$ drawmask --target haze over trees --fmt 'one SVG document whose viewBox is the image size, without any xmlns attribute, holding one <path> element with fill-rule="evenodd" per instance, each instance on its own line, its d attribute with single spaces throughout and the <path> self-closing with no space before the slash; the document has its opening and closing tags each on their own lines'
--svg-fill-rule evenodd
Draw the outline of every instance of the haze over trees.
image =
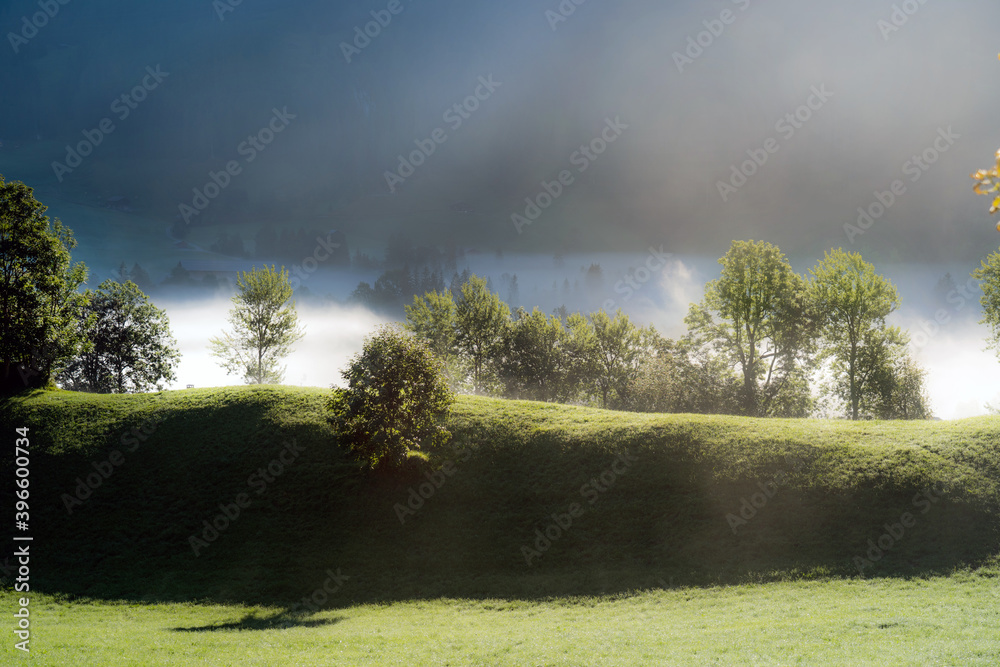
<svg viewBox="0 0 1000 667">
<path fill-rule="evenodd" d="M 794 272 L 778 248 L 766 242 L 735 241 L 721 261 L 723 275 L 706 286 L 705 299 L 691 306 L 685 320 L 689 331 L 678 340 L 664 338 L 652 327 L 640 327 L 620 310 L 613 316 L 601 310 L 586 315 L 562 311 L 552 315 L 520 308 L 514 312 L 475 275 L 457 289 L 429 292 L 406 307 L 406 326 L 439 360 L 453 389 L 520 399 L 591 404 L 607 408 L 646 411 L 716 413 L 764 417 L 805 417 L 816 413 L 818 398 L 826 398 L 835 413 L 851 418 L 920 419 L 931 417 L 925 387 L 926 374 L 907 353 L 908 335 L 885 322 L 900 302 L 894 287 L 857 254 L 834 249 L 813 269 L 810 280 Z"/>
<path fill-rule="evenodd" d="M 279 363 L 291 352 L 293 344 L 304 336 L 304 330 L 300 327 L 287 271 L 283 267 L 279 272 L 272 266 L 237 273 L 237 293 L 232 297 L 233 307 L 227 316 L 232 329 L 223 332 L 222 336 L 210 339 L 211 354 L 219 358 L 219 364 L 230 374 L 241 374 L 246 384 L 281 384 L 285 370 Z"/>
</svg>

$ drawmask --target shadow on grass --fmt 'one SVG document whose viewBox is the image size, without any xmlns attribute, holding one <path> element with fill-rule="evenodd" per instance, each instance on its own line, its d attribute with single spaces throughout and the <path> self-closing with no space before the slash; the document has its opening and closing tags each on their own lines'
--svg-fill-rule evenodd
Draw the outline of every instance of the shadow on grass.
<svg viewBox="0 0 1000 667">
<path fill-rule="evenodd" d="M 255 613 L 248 614 L 238 621 L 234 622 L 201 626 L 170 628 L 176 632 L 193 632 L 242 631 L 254 631 L 299 628 L 313 628 L 336 624 L 341 621 L 344 617 L 337 617 L 329 619 L 308 619 L 303 613 L 296 613 L 286 610 L 270 616 L 260 616 Z"/>
</svg>

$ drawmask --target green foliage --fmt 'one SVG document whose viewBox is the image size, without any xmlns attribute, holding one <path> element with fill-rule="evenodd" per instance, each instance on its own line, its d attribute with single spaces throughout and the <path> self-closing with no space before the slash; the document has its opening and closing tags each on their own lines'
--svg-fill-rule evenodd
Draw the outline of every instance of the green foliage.
<svg viewBox="0 0 1000 667">
<path fill-rule="evenodd" d="M 980 322 L 990 327 L 991 332 L 988 341 L 988 346 L 996 351 L 1000 357 L 1000 250 L 991 254 L 972 275 L 976 279 L 980 281 L 982 290 L 981 303 L 983 307 L 983 318 Z"/>
<path fill-rule="evenodd" d="M 808 297 L 820 319 L 820 331 L 823 341 L 822 356 L 832 360 L 832 370 L 837 381 L 836 392 L 847 404 L 850 418 L 855 420 L 862 416 L 861 407 L 865 396 L 875 391 L 873 384 L 876 376 L 891 364 L 895 349 L 907 342 L 898 328 L 886 327 L 886 317 L 900 306 L 900 300 L 896 288 L 889 280 L 876 273 L 874 267 L 859 254 L 837 249 L 828 252 L 811 272 Z"/>
<path fill-rule="evenodd" d="M 428 292 L 423 297 L 414 296 L 413 304 L 405 307 L 406 317 L 405 328 L 428 345 L 432 352 L 443 364 L 444 373 L 451 388 L 457 390 L 466 385 L 466 375 L 462 361 L 458 355 L 456 310 L 452 291 L 446 290 Z"/>
<path fill-rule="evenodd" d="M 224 331 L 222 336 L 210 339 L 210 350 L 229 374 L 241 373 L 246 384 L 281 384 L 285 370 L 278 363 L 291 352 L 292 345 L 305 335 L 299 324 L 294 301 L 289 302 L 294 294 L 286 270 L 276 271 L 273 265 L 259 270 L 255 268 L 250 272 L 239 272 L 237 276 L 237 293 L 232 299 L 234 305 L 228 317 L 232 331 Z"/>
<path fill-rule="evenodd" d="M 897 346 L 892 353 L 892 358 L 880 368 L 872 378 L 873 392 L 865 397 L 862 405 L 864 410 L 878 419 L 928 419 L 932 416 L 926 391 L 926 370 L 920 367 L 903 346 Z"/>
<path fill-rule="evenodd" d="M 176 380 L 173 368 L 179 361 L 180 355 L 170 331 L 169 321 L 165 312 L 155 307 L 135 283 L 106 280 L 93 292 L 88 292 L 89 303 L 84 312 L 85 318 L 83 335 L 88 344 L 87 349 L 73 360 L 57 379 L 67 389 L 100 393 L 135 393 L 163 388 L 163 383 Z"/>
<path fill-rule="evenodd" d="M 499 374 L 506 397 L 544 401 L 555 401 L 567 398 L 571 389 L 569 382 L 569 359 L 565 353 L 567 333 L 558 317 L 550 317 L 536 308 L 530 314 L 521 309 L 517 311 L 513 324 L 509 327 L 503 340 Z"/>
<path fill-rule="evenodd" d="M 495 384 L 497 373 L 496 363 L 502 344 L 511 320 L 510 308 L 499 296 L 488 289 L 486 280 L 473 275 L 460 287 L 460 294 L 456 304 L 456 345 L 461 356 L 469 366 L 473 393 L 485 393 Z"/>
<path fill-rule="evenodd" d="M 652 353 L 658 337 L 653 328 L 640 328 L 631 322 L 630 317 L 619 309 L 613 319 L 601 309 L 590 316 L 593 332 L 593 345 L 591 349 L 594 370 L 593 381 L 596 385 L 603 407 L 621 407 L 628 404 L 630 387 L 638 375 L 643 358 Z"/>
<path fill-rule="evenodd" d="M 432 352 L 440 358 L 444 359 L 454 355 L 456 347 L 456 311 L 454 299 L 450 290 L 444 290 L 440 292 L 434 291 L 426 293 L 423 297 L 415 296 L 413 304 L 405 307 L 406 317 L 406 329 L 427 343 Z"/>
<path fill-rule="evenodd" d="M 348 387 L 334 389 L 329 404 L 330 418 L 340 442 L 359 460 L 369 467 L 397 467 L 403 464 L 411 452 L 431 449 L 447 442 L 451 435 L 442 424 L 454 399 L 442 374 L 441 363 L 422 342 L 394 327 L 382 327 L 375 336 L 366 339 L 362 352 L 356 356 L 342 373 Z"/>
<path fill-rule="evenodd" d="M 812 318 L 806 307 L 804 279 L 794 272 L 778 248 L 766 242 L 734 241 L 729 250 L 719 261 L 723 268 L 721 277 L 706 284 L 704 302 L 692 305 L 685 321 L 689 328 L 689 341 L 693 347 L 714 349 L 726 355 L 741 372 L 743 381 L 741 401 L 743 414 L 753 416 L 784 415 L 784 409 L 798 415 L 809 402 L 808 387 L 801 382 L 803 365 L 807 364 L 812 347 Z"/>
<path fill-rule="evenodd" d="M 678 341 L 664 339 L 652 355 L 646 357 L 642 360 L 640 370 L 629 392 L 630 400 L 628 408 L 642 412 L 720 414 L 740 414 L 742 382 L 723 355 L 711 354 L 701 348 L 692 348 L 686 340 Z"/>
<path fill-rule="evenodd" d="M 71 264 L 70 251 L 76 244 L 71 231 L 57 219 L 51 220 L 43 214 L 48 209 L 34 198 L 33 189 L 19 182 L 6 182 L 0 175 L 0 393 L 10 393 L 29 387 L 44 387 L 65 362 L 79 351 L 83 342 L 77 322 L 88 299 L 76 290 L 86 281 L 86 267 L 81 263 Z"/>
</svg>

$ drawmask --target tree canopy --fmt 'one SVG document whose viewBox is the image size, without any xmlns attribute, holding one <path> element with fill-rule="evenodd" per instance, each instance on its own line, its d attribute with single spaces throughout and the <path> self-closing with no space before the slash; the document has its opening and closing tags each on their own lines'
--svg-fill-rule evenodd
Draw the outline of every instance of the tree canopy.
<svg viewBox="0 0 1000 667">
<path fill-rule="evenodd" d="M 821 355 L 832 360 L 834 373 L 843 388 L 841 392 L 848 404 L 851 419 L 859 419 L 863 396 L 870 391 L 874 377 L 891 362 L 894 348 L 905 344 L 905 340 L 898 328 L 886 326 L 886 317 L 900 306 L 900 300 L 896 288 L 889 280 L 876 273 L 874 267 L 863 259 L 859 253 L 849 253 L 839 248 L 828 252 L 811 272 L 809 297 L 819 315 L 820 331 L 824 344 Z"/>
<path fill-rule="evenodd" d="M 77 290 L 86 281 L 87 271 L 83 263 L 71 263 L 70 251 L 77 245 L 70 231 L 57 219 L 50 220 L 44 213 L 48 209 L 34 198 L 33 189 L 19 182 L 6 182 L 0 174 L 0 392 L 9 393 L 28 387 L 45 386 L 66 361 L 80 351 L 83 341 L 79 324 L 88 298 Z"/>
<path fill-rule="evenodd" d="M 693 304 L 685 321 L 689 328 L 691 341 L 694 345 L 715 347 L 729 357 L 742 376 L 742 413 L 753 417 L 773 415 L 775 405 L 788 398 L 778 397 L 801 385 L 795 381 L 811 347 L 811 317 L 806 306 L 806 285 L 804 279 L 794 272 L 778 248 L 766 242 L 734 241 L 729 250 L 719 261 L 723 268 L 720 278 L 707 283 L 702 304 Z"/>
<path fill-rule="evenodd" d="M 239 272 L 237 276 L 237 293 L 232 299 L 233 305 L 228 318 L 232 329 L 210 340 L 210 353 L 220 359 L 220 364 L 230 373 L 241 373 L 246 384 L 279 384 L 283 380 L 284 370 L 279 364 L 291 351 L 293 345 L 305 335 L 299 324 L 287 271 L 266 266 L 258 271 L 255 266 L 251 272 Z"/>
<path fill-rule="evenodd" d="M 152 304 L 147 296 L 131 281 L 122 283 L 107 279 L 94 291 L 88 293 L 89 302 L 84 311 L 87 317 L 83 324 L 83 335 L 88 344 L 86 350 L 73 359 L 58 378 L 66 389 L 101 393 L 134 393 L 163 388 L 164 383 L 176 380 L 174 369 L 180 358 L 176 342 L 171 333 L 166 313 Z"/>
<path fill-rule="evenodd" d="M 342 374 L 348 387 L 334 389 L 328 406 L 331 412 L 330 418 L 341 444 L 368 467 L 398 467 L 414 452 L 445 444 L 451 434 L 441 425 L 454 398 L 443 377 L 441 363 L 421 341 L 393 326 L 386 326 L 365 341 L 362 352 L 355 356 Z"/>
</svg>

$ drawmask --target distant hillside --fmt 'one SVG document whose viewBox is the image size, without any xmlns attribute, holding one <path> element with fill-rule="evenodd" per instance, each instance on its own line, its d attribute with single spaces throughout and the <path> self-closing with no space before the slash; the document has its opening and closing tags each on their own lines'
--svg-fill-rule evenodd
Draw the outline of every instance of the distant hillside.
<svg viewBox="0 0 1000 667">
<path fill-rule="evenodd" d="M 779 578 L 841 576 L 920 575 L 991 563 L 1000 548 L 1000 417 L 937 423 L 863 423 L 624 413 L 557 405 L 460 396 L 451 419 L 457 451 L 432 453 L 426 470 L 411 469 L 392 478 L 359 477 L 342 457 L 324 420 L 325 389 L 240 387 L 118 397 L 43 391 L 0 404 L 0 422 L 11 446 L 16 426 L 31 427 L 32 582 L 40 592 L 117 599 L 293 602 L 316 589 L 333 570 L 349 577 L 339 593 L 346 602 L 446 596 L 540 596 L 611 592 L 673 584 L 701 585 Z M 6 479 L 12 479 L 12 445 L 0 459 Z M 206 521 L 221 527 L 217 536 L 206 534 Z M 3 503 L 14 505 L 5 483 Z"/>
</svg>

